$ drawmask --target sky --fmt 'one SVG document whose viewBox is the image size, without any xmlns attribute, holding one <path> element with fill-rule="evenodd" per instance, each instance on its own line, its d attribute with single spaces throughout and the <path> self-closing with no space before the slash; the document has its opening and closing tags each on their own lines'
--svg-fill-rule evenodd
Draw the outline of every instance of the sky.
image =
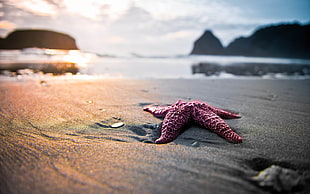
<svg viewBox="0 0 310 194">
<path fill-rule="evenodd" d="M 78 46 L 82 50 L 104 54 L 125 55 L 134 53 L 147 56 L 154 55 L 165 55 L 188 54 L 193 46 L 193 42 L 201 36 L 205 30 L 211 30 L 220 39 L 225 47 L 234 39 L 241 36 L 249 36 L 260 26 L 272 24 L 297 22 L 303 24 L 310 24 L 310 0 L 213 0 L 0 0 L 0 36 L 4 37 L 15 29 L 46 29 L 69 34 L 75 38 Z"/>
</svg>

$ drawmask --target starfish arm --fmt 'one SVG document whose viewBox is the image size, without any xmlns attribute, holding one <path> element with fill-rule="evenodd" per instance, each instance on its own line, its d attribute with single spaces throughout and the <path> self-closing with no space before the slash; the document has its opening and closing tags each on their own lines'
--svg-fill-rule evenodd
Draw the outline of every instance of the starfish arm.
<svg viewBox="0 0 310 194">
<path fill-rule="evenodd" d="M 242 117 L 237 114 L 232 113 L 218 108 L 216 108 L 206 103 L 201 101 L 196 100 L 191 102 L 193 103 L 200 108 L 205 110 L 209 110 L 213 112 L 222 118 L 227 119 L 231 119 L 240 118 Z"/>
<path fill-rule="evenodd" d="M 190 107 L 182 106 L 180 107 L 176 106 L 173 110 L 168 112 L 164 120 L 162 125 L 162 129 L 160 138 L 155 141 L 156 144 L 159 144 L 168 143 L 174 140 L 180 133 L 185 124 L 187 124 L 190 120 L 191 113 L 190 111 Z"/>
<path fill-rule="evenodd" d="M 220 118 L 217 114 L 211 111 L 207 111 L 196 107 L 197 108 L 193 109 L 192 115 L 192 119 L 197 123 L 213 131 L 222 137 L 231 142 L 236 143 L 241 143 L 242 141 L 242 137 L 241 137 L 236 133 L 232 130 L 230 126 L 226 124 L 224 120 Z"/>
<path fill-rule="evenodd" d="M 169 111 L 173 110 L 176 106 L 181 106 L 179 105 L 185 104 L 185 102 L 180 100 L 177 101 L 177 102 L 171 105 L 167 106 L 150 106 L 152 105 L 144 107 L 143 110 L 149 112 L 155 116 L 155 117 L 164 118 Z"/>
<path fill-rule="evenodd" d="M 147 106 L 143 108 L 143 110 L 149 112 L 155 116 L 155 117 L 164 118 L 168 112 L 172 110 L 173 108 L 173 106 Z"/>
<path fill-rule="evenodd" d="M 241 118 L 241 116 L 237 114 L 232 113 L 218 108 L 214 108 L 213 106 L 214 110 L 211 112 L 213 112 L 222 118 L 226 119 L 230 119 Z"/>
</svg>

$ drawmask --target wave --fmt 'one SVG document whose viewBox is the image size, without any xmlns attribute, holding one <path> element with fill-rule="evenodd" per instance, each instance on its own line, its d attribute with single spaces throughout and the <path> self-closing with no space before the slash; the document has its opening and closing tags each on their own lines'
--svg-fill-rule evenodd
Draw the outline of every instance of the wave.
<svg viewBox="0 0 310 194">
<path fill-rule="evenodd" d="M 17 75 L 26 72 L 39 72 L 57 74 L 63 74 L 67 73 L 93 75 L 107 77 L 119 77 L 143 79 L 154 78 L 154 79 L 169 78 L 226 78 L 249 78 L 253 77 L 267 79 L 293 79 L 300 78 L 309 79 L 310 73 L 310 60 L 300 59 L 267 58 L 235 56 L 186 55 L 164 56 L 143 56 L 137 55 L 127 56 L 105 55 L 75 50 L 40 49 L 38 48 L 29 48 L 21 50 L 0 50 L 0 71 L 8 75 Z M 24 69 L 28 69 L 32 71 L 19 71 Z"/>
</svg>

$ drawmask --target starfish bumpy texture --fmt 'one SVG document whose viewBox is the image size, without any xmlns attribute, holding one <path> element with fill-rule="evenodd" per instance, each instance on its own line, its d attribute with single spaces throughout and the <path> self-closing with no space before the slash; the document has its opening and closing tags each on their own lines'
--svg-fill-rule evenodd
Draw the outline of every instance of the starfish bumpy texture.
<svg viewBox="0 0 310 194">
<path fill-rule="evenodd" d="M 233 143 L 242 143 L 242 138 L 238 134 L 234 132 L 231 128 L 222 118 L 227 119 L 241 118 L 236 114 L 213 107 L 204 102 L 195 100 L 196 101 L 192 101 L 186 102 L 179 100 L 174 104 L 167 106 L 147 106 L 142 110 L 152 113 L 156 117 L 164 118 L 161 131 L 161 136 L 154 142 L 157 144 L 169 143 L 175 139 L 180 133 L 185 125 L 193 121 L 198 124 L 211 130 L 227 140 Z"/>
</svg>

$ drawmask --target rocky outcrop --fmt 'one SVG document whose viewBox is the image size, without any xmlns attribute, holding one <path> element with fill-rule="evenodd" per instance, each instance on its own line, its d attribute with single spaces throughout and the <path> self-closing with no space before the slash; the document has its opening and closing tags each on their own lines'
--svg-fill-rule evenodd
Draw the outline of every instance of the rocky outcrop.
<svg viewBox="0 0 310 194">
<path fill-rule="evenodd" d="M 304 76 L 306 75 L 310 75 L 310 64 L 298 64 L 268 63 L 251 62 L 237 63 L 232 63 L 227 65 L 223 65 L 215 63 L 202 62 L 200 63 L 192 65 L 192 73 L 194 74 L 199 73 L 203 73 L 208 76 L 214 75 L 218 75 L 223 72 L 234 75 L 241 76 L 262 76 L 266 75 L 271 74 L 295 75 L 300 75 Z"/>
<path fill-rule="evenodd" d="M 205 39 L 200 38 L 195 42 L 193 52 L 192 50 L 191 54 L 200 54 L 227 55 L 249 56 L 260 57 L 268 57 L 291 58 L 310 58 L 310 25 L 288 24 L 283 24 L 281 25 L 277 25 L 264 27 L 259 29 L 252 35 L 248 37 L 241 37 L 236 39 L 220 52 L 213 52 L 214 50 L 218 50 L 218 47 L 213 45 Z M 199 48 L 204 48 L 204 50 L 196 48 L 196 45 L 199 45 Z"/>
<path fill-rule="evenodd" d="M 69 35 L 57 32 L 45 30 L 16 30 L 8 35 L 5 39 L 0 39 L 0 49 L 19 49 L 35 47 L 40 48 L 60 49 L 71 50 L 78 50 L 78 48 L 76 44 L 75 39 L 70 36 Z"/>
<path fill-rule="evenodd" d="M 190 54 L 198 54 L 221 55 L 224 51 L 223 45 L 221 43 L 219 39 L 215 36 L 213 34 L 210 30 L 208 30 L 204 32 L 204 33 L 199 39 L 194 42 L 194 47 Z"/>
<path fill-rule="evenodd" d="M 225 49 L 227 54 L 232 55 L 256 56 L 265 57 L 278 57 L 301 58 L 310 58 L 310 25 L 302 26 L 298 24 L 293 24 L 289 25 L 282 25 L 265 27 L 258 30 L 251 36 L 246 38 L 239 38 L 230 43 L 226 49 Z"/>
</svg>

